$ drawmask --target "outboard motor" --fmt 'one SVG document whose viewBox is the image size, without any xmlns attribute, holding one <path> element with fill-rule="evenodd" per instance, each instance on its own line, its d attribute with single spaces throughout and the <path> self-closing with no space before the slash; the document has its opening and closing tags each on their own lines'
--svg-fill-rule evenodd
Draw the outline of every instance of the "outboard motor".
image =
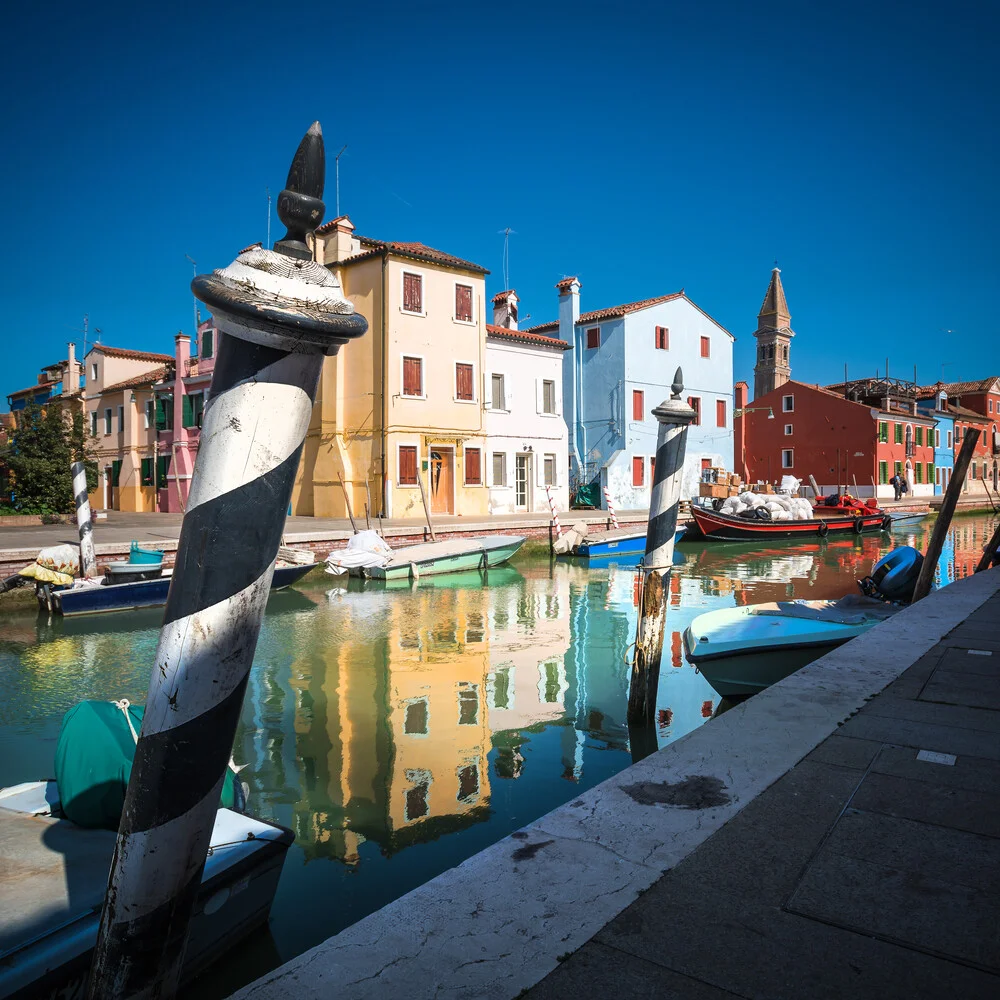
<svg viewBox="0 0 1000 1000">
<path fill-rule="evenodd" d="M 916 548 L 904 546 L 893 550 L 875 563 L 871 575 L 858 582 L 864 594 L 890 601 L 909 601 L 919 576 L 924 557 Z"/>
</svg>

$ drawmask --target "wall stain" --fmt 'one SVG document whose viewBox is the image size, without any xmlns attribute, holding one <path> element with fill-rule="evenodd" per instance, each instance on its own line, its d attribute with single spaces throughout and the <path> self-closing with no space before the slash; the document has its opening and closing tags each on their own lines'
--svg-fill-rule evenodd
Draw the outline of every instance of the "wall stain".
<svg viewBox="0 0 1000 1000">
<path fill-rule="evenodd" d="M 716 777 L 695 775 L 689 775 L 683 780 L 675 783 L 663 782 L 643 782 L 622 786 L 622 790 L 640 805 L 671 805 L 690 810 L 710 808 L 729 804 L 731 800 L 723 782 Z"/>
</svg>

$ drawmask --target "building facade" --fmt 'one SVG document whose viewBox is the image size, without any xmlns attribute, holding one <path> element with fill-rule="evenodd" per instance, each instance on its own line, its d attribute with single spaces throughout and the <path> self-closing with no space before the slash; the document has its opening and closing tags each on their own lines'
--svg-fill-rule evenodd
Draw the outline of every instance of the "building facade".
<svg viewBox="0 0 1000 1000">
<path fill-rule="evenodd" d="M 601 506 L 605 487 L 617 509 L 641 509 L 649 506 L 658 424 L 651 411 L 669 396 L 676 368 L 683 370 L 684 396 L 699 416 L 689 430 L 681 488 L 684 498 L 696 494 L 703 469 L 712 466 L 733 467 L 732 405 L 732 335 L 681 292 L 580 314 L 580 282 L 574 277 L 558 282 L 559 321 L 531 327 L 528 332 L 557 336 L 573 347 L 563 364 L 563 411 L 568 428 L 571 494 L 581 487 L 597 486 Z"/>
<path fill-rule="evenodd" d="M 563 417 L 563 357 L 572 345 L 553 337 L 521 331 L 517 329 L 516 292 L 506 291 L 494 297 L 494 324 L 487 326 L 484 387 L 486 446 L 486 479 L 489 489 L 489 513 L 548 510 L 547 487 L 558 510 L 566 510 L 569 504 L 568 430 Z"/>
<path fill-rule="evenodd" d="M 918 408 L 921 413 L 934 419 L 935 423 L 934 434 L 935 439 L 934 458 L 934 495 L 942 494 L 946 489 L 953 473 L 954 447 L 954 416 L 949 409 L 947 393 L 939 392 L 928 398 L 922 391 L 922 398 L 918 398 Z"/>
<path fill-rule="evenodd" d="M 486 515 L 489 501 L 485 475 L 484 387 L 485 331 L 485 268 L 418 243 L 387 242 L 357 236 L 348 217 L 341 217 L 321 226 L 310 236 L 315 259 L 329 267 L 341 282 L 345 295 L 368 321 L 368 333 L 325 362 L 316 403 L 293 496 L 293 513 L 345 517 L 347 496 L 354 512 L 397 517 L 422 517 L 421 484 L 432 514 Z"/>
<path fill-rule="evenodd" d="M 83 399 L 86 383 L 84 364 L 76 360 L 74 343 L 67 344 L 67 359 L 42 367 L 36 384 L 13 392 L 7 396 L 12 430 L 17 425 L 18 415 L 29 405 L 35 404 L 45 406 L 51 403 L 58 403 L 70 414 L 83 411 Z"/>
<path fill-rule="evenodd" d="M 754 398 L 762 397 L 791 379 L 790 355 L 790 342 L 794 334 L 790 327 L 790 316 L 780 276 L 780 269 L 775 267 L 758 316 L 758 325 L 754 334 L 757 344 L 754 384 Z"/>
</svg>

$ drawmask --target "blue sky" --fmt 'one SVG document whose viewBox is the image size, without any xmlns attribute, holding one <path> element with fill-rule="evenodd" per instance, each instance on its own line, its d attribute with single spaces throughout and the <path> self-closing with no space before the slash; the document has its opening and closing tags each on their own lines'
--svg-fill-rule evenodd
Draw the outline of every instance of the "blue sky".
<svg viewBox="0 0 1000 1000">
<path fill-rule="evenodd" d="M 5 17 L 1 176 L 8 206 L 2 255 L 7 332 L 0 396 L 33 382 L 41 365 L 60 359 L 87 312 L 107 344 L 170 352 L 173 333 L 193 327 L 189 254 L 203 271 L 228 263 L 239 249 L 266 236 L 267 194 L 281 189 L 295 145 L 313 118 L 323 123 L 328 152 L 327 219 L 335 215 L 332 158 L 341 145 L 341 207 L 365 236 L 424 242 L 489 267 L 488 294 L 503 288 L 501 229 L 510 226 L 510 275 L 532 324 L 556 318 L 556 280 L 578 274 L 584 311 L 685 288 L 689 296 L 736 335 L 736 375 L 752 381 L 753 330 L 774 259 L 780 264 L 793 318 L 793 377 L 823 383 L 883 370 L 928 381 L 1000 375 L 1000 337 L 997 333 L 998 92 L 991 58 L 1000 18 L 996 4 L 867 3 L 541 4 L 254 4 L 237 5 L 21 5 Z"/>
</svg>

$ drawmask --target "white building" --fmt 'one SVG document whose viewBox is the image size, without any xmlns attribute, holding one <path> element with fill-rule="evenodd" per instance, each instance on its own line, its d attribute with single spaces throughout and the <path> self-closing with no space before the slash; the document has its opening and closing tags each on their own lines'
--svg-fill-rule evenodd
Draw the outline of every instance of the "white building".
<svg viewBox="0 0 1000 1000">
<path fill-rule="evenodd" d="M 547 510 L 546 486 L 550 487 L 558 511 L 568 509 L 568 435 L 562 407 L 563 353 L 573 346 L 556 338 L 517 330 L 517 294 L 511 290 L 494 296 L 494 324 L 488 324 L 485 357 L 484 390 L 486 445 L 486 469 L 490 513 Z"/>
</svg>

